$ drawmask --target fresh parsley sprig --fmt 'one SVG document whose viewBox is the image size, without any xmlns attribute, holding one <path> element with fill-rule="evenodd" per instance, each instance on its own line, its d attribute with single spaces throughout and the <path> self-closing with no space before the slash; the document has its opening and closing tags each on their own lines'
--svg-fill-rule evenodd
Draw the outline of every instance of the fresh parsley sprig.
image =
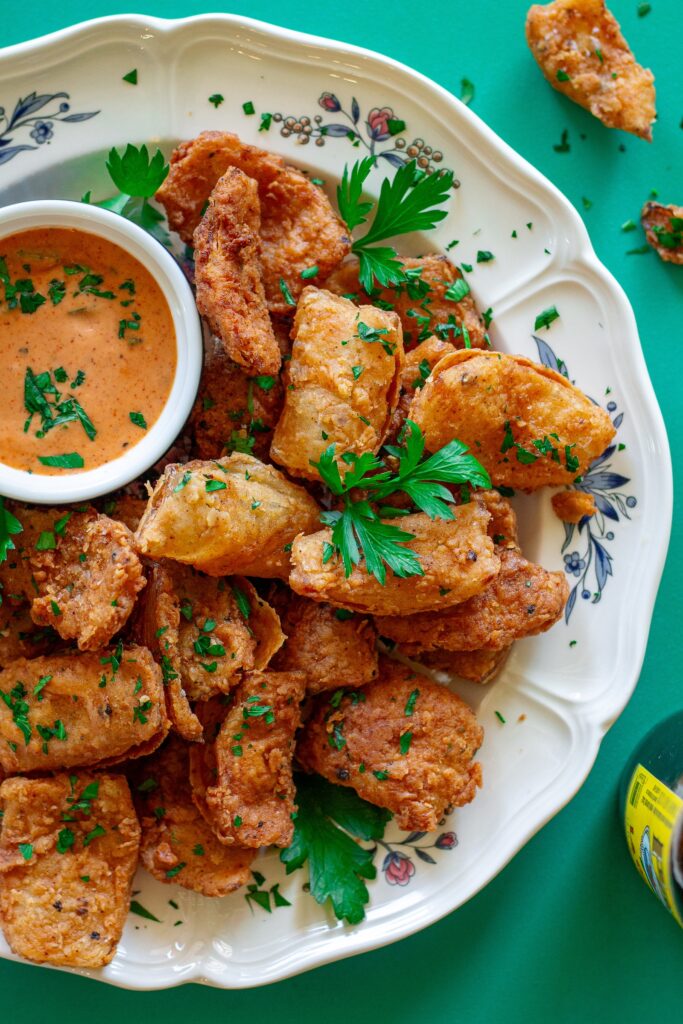
<svg viewBox="0 0 683 1024">
<path fill-rule="evenodd" d="M 288 874 L 308 863 L 311 894 L 320 905 L 330 901 L 337 918 L 355 925 L 364 918 L 369 895 L 365 880 L 376 878 L 376 869 L 373 863 L 374 849 L 365 849 L 357 840 L 375 842 L 382 838 L 391 813 L 364 801 L 351 789 L 332 785 L 320 777 L 299 774 L 296 781 L 298 810 L 294 822 L 294 837 L 289 847 L 281 851 L 280 857 Z"/>
<path fill-rule="evenodd" d="M 5 507 L 5 499 L 0 496 L 0 563 L 5 562 L 8 556 L 8 551 L 16 548 L 12 537 L 22 532 L 23 527 L 19 520 Z"/>
<path fill-rule="evenodd" d="M 163 224 L 165 218 L 149 201 L 166 178 L 169 168 L 161 151 L 157 149 L 156 153 L 150 158 L 147 148 L 144 144 L 138 148 L 129 143 L 122 155 L 115 147 L 110 150 L 106 166 L 112 181 L 119 191 L 119 195 L 94 204 L 122 215 L 147 231 L 165 245 L 170 244 L 170 238 Z M 90 202 L 90 191 L 83 198 L 83 202 Z"/>
<path fill-rule="evenodd" d="M 373 157 L 366 157 L 351 168 L 345 167 L 341 183 L 336 191 L 340 214 L 350 231 L 366 223 L 374 206 L 375 212 L 372 223 L 365 235 L 353 242 L 352 250 L 359 258 L 359 276 L 362 287 L 369 292 L 373 290 L 375 280 L 382 287 L 404 283 L 406 277 L 396 251 L 392 246 L 378 246 L 376 243 L 407 233 L 432 229 L 447 216 L 447 211 L 440 207 L 448 198 L 453 182 L 453 172 L 445 170 L 426 175 L 413 160 L 400 167 L 392 179 L 385 178 L 381 185 L 379 199 L 374 203 L 362 200 L 363 186 L 376 162 Z"/>
</svg>

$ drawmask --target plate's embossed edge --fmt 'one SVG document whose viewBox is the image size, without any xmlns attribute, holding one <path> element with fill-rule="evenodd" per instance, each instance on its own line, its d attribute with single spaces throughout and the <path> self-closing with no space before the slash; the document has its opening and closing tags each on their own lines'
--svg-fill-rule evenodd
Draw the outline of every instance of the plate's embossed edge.
<svg viewBox="0 0 683 1024">
<path fill-rule="evenodd" d="M 35 150 L 52 140 L 55 122 L 68 123 L 84 122 L 96 116 L 100 110 L 80 113 L 67 113 L 71 110 L 70 95 L 66 92 L 38 94 L 34 91 L 26 96 L 17 100 L 10 115 L 4 106 L 0 107 L 0 165 L 7 163 L 23 151 Z M 15 145 L 11 145 L 17 132 L 35 141 L 35 145 L 26 142 Z M 44 108 L 60 100 L 55 112 L 45 112 Z"/>
</svg>

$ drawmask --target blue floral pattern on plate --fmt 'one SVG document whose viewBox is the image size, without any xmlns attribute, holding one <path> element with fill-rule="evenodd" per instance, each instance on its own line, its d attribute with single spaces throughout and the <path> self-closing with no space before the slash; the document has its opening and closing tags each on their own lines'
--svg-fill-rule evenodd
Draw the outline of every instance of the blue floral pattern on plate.
<svg viewBox="0 0 683 1024">
<path fill-rule="evenodd" d="M 0 105 L 0 165 L 9 162 L 21 152 L 35 149 L 53 139 L 56 122 L 73 123 L 86 121 L 96 116 L 99 112 L 70 113 L 69 93 L 63 92 L 48 94 L 38 94 L 34 91 L 25 97 L 18 99 L 11 113 Z M 14 144 L 16 136 L 25 139 Z M 52 112 L 45 112 L 45 107 L 53 107 Z M 27 139 L 34 140 L 32 145 Z"/>
</svg>

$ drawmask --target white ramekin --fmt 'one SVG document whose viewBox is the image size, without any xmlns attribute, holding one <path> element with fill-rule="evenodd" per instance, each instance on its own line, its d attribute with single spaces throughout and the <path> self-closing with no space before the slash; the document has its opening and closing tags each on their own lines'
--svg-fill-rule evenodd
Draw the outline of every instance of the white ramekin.
<svg viewBox="0 0 683 1024">
<path fill-rule="evenodd" d="M 169 306 L 175 329 L 177 354 L 175 375 L 169 396 L 159 417 L 140 441 L 118 458 L 96 468 L 65 476 L 32 474 L 0 463 L 0 494 L 14 499 L 42 504 L 62 504 L 90 499 L 123 486 L 136 478 L 161 458 L 174 442 L 190 413 L 199 385 L 203 352 L 201 326 L 191 287 L 179 265 L 161 244 L 141 228 L 115 213 L 78 202 L 55 200 L 38 200 L 0 207 L 0 250 L 3 238 L 22 231 L 47 227 L 75 228 L 106 239 L 118 245 L 139 261 L 155 278 Z M 55 366 L 59 361 L 59 352 L 55 351 Z"/>
</svg>

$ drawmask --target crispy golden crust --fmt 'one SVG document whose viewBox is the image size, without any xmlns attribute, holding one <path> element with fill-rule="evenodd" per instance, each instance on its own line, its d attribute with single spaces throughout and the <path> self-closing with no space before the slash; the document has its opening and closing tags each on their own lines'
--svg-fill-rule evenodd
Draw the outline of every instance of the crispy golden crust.
<svg viewBox="0 0 683 1024">
<path fill-rule="evenodd" d="M 35 625 L 30 615 L 30 606 L 27 601 L 8 599 L 3 593 L 0 608 L 0 670 L 16 659 L 26 657 L 30 658 L 45 654 L 58 645 L 59 639 L 52 629 L 42 629 Z"/>
<path fill-rule="evenodd" d="M 379 634 L 399 643 L 403 652 L 409 655 L 431 649 L 461 650 L 500 649 L 509 646 L 514 640 L 546 631 L 558 620 L 564 608 L 569 592 L 565 574 L 560 572 L 553 573 L 527 561 L 515 548 L 499 548 L 500 572 L 484 591 L 464 602 L 446 610 L 405 616 L 379 617 L 375 620 Z"/>
<path fill-rule="evenodd" d="M 143 627 L 145 641 L 161 663 L 166 682 L 165 689 L 169 715 L 176 730 L 187 739 L 197 741 L 202 735 L 198 720 L 189 707 L 188 701 L 205 700 L 219 693 L 228 693 L 238 682 L 244 670 L 264 669 L 284 640 L 277 614 L 258 594 L 250 582 L 242 577 L 220 578 L 209 577 L 179 563 L 165 561 L 153 566 L 149 590 L 144 602 Z"/>
<path fill-rule="evenodd" d="M 284 392 L 279 377 L 267 377 L 259 382 L 250 378 L 243 368 L 230 360 L 219 340 L 209 335 L 205 347 L 204 364 L 198 396 L 191 416 L 190 427 L 193 439 L 193 455 L 202 460 L 217 459 L 236 448 L 249 447 L 251 454 L 262 460 L 267 459 L 273 430 L 281 411 Z"/>
<path fill-rule="evenodd" d="M 161 672 L 146 648 L 134 646 L 78 655 L 72 653 L 16 660 L 0 673 L 0 764 L 9 773 L 56 770 L 81 766 L 102 767 L 152 752 L 162 741 L 170 725 L 166 717 Z"/>
<path fill-rule="evenodd" d="M 527 13 L 526 33 L 529 46 L 544 75 L 553 87 L 589 111 L 608 127 L 623 129 L 651 142 L 652 136 L 651 124 L 656 118 L 654 80 L 652 73 L 638 64 L 620 30 L 619 24 L 601 0 L 557 0 L 549 4 L 532 6 Z"/>
<path fill-rule="evenodd" d="M 492 682 L 502 670 L 511 650 L 510 646 L 496 650 L 485 649 L 474 651 L 457 651 L 437 650 L 421 653 L 419 657 L 419 662 L 429 668 L 447 673 L 476 683 L 485 684 Z"/>
<path fill-rule="evenodd" d="M 422 388 L 427 377 L 441 358 L 455 351 L 455 347 L 449 342 L 441 341 L 437 336 L 432 336 L 407 353 L 401 374 L 399 400 L 392 417 L 387 437 L 388 442 L 395 443 L 409 413 L 411 403 L 417 391 Z"/>
<path fill-rule="evenodd" d="M 213 576 L 238 574 L 258 577 L 287 578 L 289 571 L 289 551 L 285 549 L 299 532 L 310 532 L 319 526 L 319 508 L 304 488 L 290 482 L 277 470 L 248 455 L 235 452 L 218 463 L 197 461 L 167 467 L 155 487 L 136 535 L 136 542 L 141 552 L 154 558 L 166 557 L 191 565 Z M 220 489 L 207 490 L 207 485 L 218 485 Z"/>
<path fill-rule="evenodd" d="M 641 223 L 646 233 L 647 242 L 653 247 L 662 260 L 679 265 L 683 264 L 683 206 L 668 205 L 668 206 L 653 202 L 645 202 L 641 212 Z"/>
<path fill-rule="evenodd" d="M 391 304 L 401 320 L 406 350 L 433 333 L 437 325 L 453 323 L 459 328 L 466 327 L 472 347 L 488 349 L 485 326 L 470 291 L 459 303 L 445 298 L 445 293 L 454 282 L 463 276 L 445 255 L 431 254 L 420 258 L 399 257 L 411 280 L 406 286 L 379 289 L 369 297 L 360 286 L 358 275 L 359 262 L 354 258 L 347 261 L 333 271 L 324 286 L 336 294 L 355 296 L 353 301 L 374 303 L 377 299 Z M 452 330 L 447 337 L 456 348 L 466 347 L 462 330 L 456 337 Z"/>
<path fill-rule="evenodd" d="M 7 940 L 14 953 L 36 962 L 61 966 L 99 968 L 113 960 L 129 907 L 132 882 L 137 862 L 140 833 L 127 782 L 123 776 L 81 773 L 77 776 L 60 775 L 42 779 L 11 778 L 0 785 L 0 802 L 5 812 L 0 840 L 0 922 Z M 72 809 L 73 800 L 95 784 L 97 792 L 90 802 L 90 812 Z M 59 852 L 62 844 L 72 842 L 65 852 Z M 22 855 L 20 844 L 31 856 L 27 859 Z"/>
<path fill-rule="evenodd" d="M 138 594 L 146 584 L 142 566 L 133 546 L 133 535 L 125 525 L 93 511 L 72 513 L 61 534 L 54 534 L 57 548 L 50 550 L 33 550 L 29 555 L 38 596 L 33 599 L 31 614 L 37 625 L 53 627 L 64 640 L 76 640 L 80 650 L 93 651 L 105 646 L 126 622 L 132 611 Z"/>
<path fill-rule="evenodd" d="M 208 207 L 194 232 L 195 279 L 197 308 L 213 332 L 222 339 L 226 352 L 234 362 L 257 374 L 275 374 L 279 370 L 281 357 L 268 312 L 261 275 L 260 242 L 259 234 L 261 219 L 257 183 L 235 167 L 230 167 L 218 181 L 211 194 Z"/>
<path fill-rule="evenodd" d="M 368 306 L 355 306 L 351 301 L 315 288 L 306 288 L 299 301 L 294 322 L 292 357 L 286 366 L 284 407 L 273 436 L 270 452 L 271 458 L 296 476 L 315 480 L 320 478 L 311 461 L 317 461 L 329 445 L 336 444 L 339 452 L 377 452 L 386 436 L 398 399 L 400 375 L 404 357 L 400 324 L 396 315 Z M 373 331 L 382 332 L 373 343 L 360 338 L 360 324 Z"/>
<path fill-rule="evenodd" d="M 270 591 L 269 599 L 277 610 L 287 639 L 284 645 L 275 655 L 271 663 L 272 668 L 279 671 L 302 671 L 306 678 L 306 693 L 310 695 L 342 685 L 360 687 L 377 676 L 378 656 L 376 648 L 376 631 L 370 619 L 354 615 L 326 604 L 310 601 L 284 588 Z"/>
<path fill-rule="evenodd" d="M 424 575 L 399 579 L 387 568 L 385 585 L 380 584 L 361 562 L 346 578 L 342 560 L 335 557 L 323 563 L 323 545 L 331 541 L 331 529 L 295 539 L 292 550 L 292 570 L 288 581 L 295 592 L 316 601 L 325 601 L 350 610 L 380 615 L 410 615 L 418 611 L 435 611 L 465 600 L 484 589 L 498 572 L 500 563 L 486 530 L 489 516 L 481 504 L 474 501 L 454 510 L 454 520 L 433 520 L 421 513 L 405 516 L 400 519 L 401 528 L 415 537 L 407 543 L 419 555 Z"/>
<path fill-rule="evenodd" d="M 568 490 L 553 495 L 551 501 L 553 510 L 559 519 L 565 522 L 578 524 L 582 518 L 591 516 L 597 511 L 593 496 L 589 493 L 575 490 Z"/>
<path fill-rule="evenodd" d="M 567 484 L 587 469 L 592 460 L 602 454 L 615 432 L 608 414 L 592 402 L 563 376 L 526 358 L 499 353 L 460 351 L 444 357 L 437 365 L 429 379 L 413 400 L 408 414 L 424 432 L 427 449 L 436 451 L 455 438 L 465 443 L 488 470 L 494 486 L 509 486 L 531 491 L 545 485 Z M 520 461 L 518 446 L 537 457 L 534 462 Z M 534 441 L 547 444 L 549 451 L 540 452 Z"/>
<path fill-rule="evenodd" d="M 455 694 L 397 662 L 381 658 L 379 678 L 363 688 L 359 695 L 351 693 L 332 705 L 324 694 L 316 699 L 313 712 L 304 725 L 296 750 L 297 759 L 308 772 L 316 772 L 332 782 L 353 788 L 363 799 L 393 811 L 400 829 L 432 831 L 450 807 L 463 805 L 472 801 L 481 782 L 481 766 L 472 760 L 483 739 L 483 732 L 470 708 Z M 413 705 L 412 714 L 405 713 L 410 701 Z"/>
<path fill-rule="evenodd" d="M 295 733 L 300 724 L 300 703 L 305 694 L 305 677 L 299 672 L 254 672 L 246 674 L 227 712 L 220 705 L 220 698 L 201 706 L 199 712 L 205 725 L 207 742 L 203 747 L 193 747 L 190 752 L 190 775 L 195 803 L 222 843 L 257 848 L 273 844 L 282 847 L 289 846 L 293 833 L 293 814 L 296 810 L 292 766 Z"/>
<path fill-rule="evenodd" d="M 105 503 L 106 514 L 112 519 L 124 524 L 130 531 L 134 533 L 145 510 L 147 503 L 146 499 L 132 494 L 122 493 L 114 500 Z"/>
<path fill-rule="evenodd" d="M 481 501 L 491 517 L 487 527 L 489 536 L 493 539 L 495 545 L 501 547 L 518 547 L 518 536 L 517 517 L 515 511 L 510 502 L 495 489 L 477 491 L 477 499 Z"/>
<path fill-rule="evenodd" d="M 8 503 L 9 510 L 19 519 L 22 526 L 22 532 L 12 537 L 13 547 L 8 550 L 7 560 L 0 564 L 0 585 L 3 601 L 10 598 L 18 605 L 24 597 L 30 602 L 37 596 L 37 587 L 33 579 L 33 568 L 31 564 L 31 556 L 36 553 L 36 544 L 42 532 L 54 532 L 55 524 L 59 524 L 64 515 L 63 510 L 49 509 L 17 503 Z"/>
<path fill-rule="evenodd" d="M 181 144 L 172 154 L 170 172 L 156 197 L 165 207 L 171 228 L 189 243 L 202 215 L 203 208 L 218 180 L 231 167 L 236 167 L 257 182 L 261 211 L 261 260 L 265 292 L 270 312 L 287 315 L 292 312 L 280 289 L 280 279 L 284 280 L 296 302 L 305 284 L 300 272 L 315 265 L 319 271 L 318 280 L 323 281 L 350 250 L 350 241 L 345 227 L 334 211 L 324 192 L 299 171 L 286 165 L 279 156 L 241 142 L 237 136 L 226 132 L 203 132 L 194 139 Z"/>
<path fill-rule="evenodd" d="M 189 778 L 189 746 L 179 738 L 171 737 L 155 755 L 136 765 L 133 793 L 142 831 L 140 862 L 155 878 L 164 883 L 175 883 L 208 897 L 220 897 L 235 891 L 249 880 L 251 863 L 257 852 L 234 845 L 229 847 L 219 842 L 193 802 Z"/>
</svg>

